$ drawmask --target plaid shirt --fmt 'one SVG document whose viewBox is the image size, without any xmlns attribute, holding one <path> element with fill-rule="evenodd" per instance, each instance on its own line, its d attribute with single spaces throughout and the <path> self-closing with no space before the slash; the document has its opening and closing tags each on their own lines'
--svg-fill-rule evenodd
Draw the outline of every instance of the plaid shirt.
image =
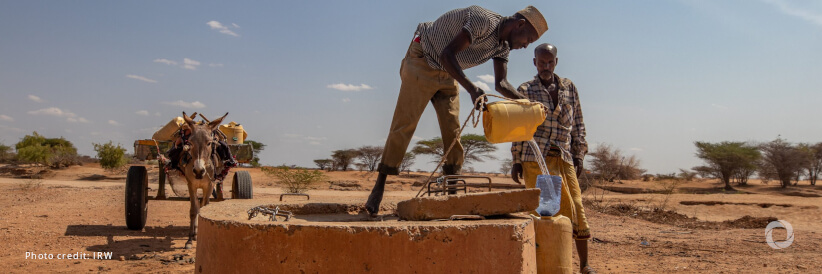
<svg viewBox="0 0 822 274">
<path fill-rule="evenodd" d="M 586 134 L 578 93 L 572 81 L 565 78 L 560 78 L 554 73 L 554 82 L 545 88 L 537 75 L 533 80 L 521 84 L 518 91 L 533 101 L 543 103 L 550 110 L 543 124 L 538 127 L 534 135 L 534 139 L 540 147 L 543 157 L 551 155 L 550 149 L 559 150 L 562 159 L 566 162 L 573 165 L 573 159 L 583 160 L 588 151 L 587 143 L 585 138 Z M 524 144 L 527 142 L 514 142 L 511 149 L 514 163 L 535 162 L 536 158 L 533 151 Z M 559 107 L 552 101 L 549 90 L 558 89 Z"/>
</svg>

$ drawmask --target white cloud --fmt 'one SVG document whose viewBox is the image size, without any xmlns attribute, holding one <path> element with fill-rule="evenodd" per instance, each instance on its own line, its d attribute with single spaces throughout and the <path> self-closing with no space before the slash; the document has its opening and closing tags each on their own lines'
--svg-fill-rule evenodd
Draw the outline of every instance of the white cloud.
<svg viewBox="0 0 822 274">
<path fill-rule="evenodd" d="M 474 81 L 476 82 L 472 82 L 475 86 L 481 89 L 487 93 L 490 91 L 494 91 L 484 82 L 480 81 Z"/>
<path fill-rule="evenodd" d="M 208 24 L 213 30 L 217 30 L 221 33 L 237 37 L 239 37 L 239 35 L 220 23 L 220 22 L 212 20 L 212 21 L 207 22 L 207 26 Z"/>
<path fill-rule="evenodd" d="M 287 133 L 282 135 L 285 137 L 292 138 L 298 138 L 302 136 L 302 135 L 299 134 Z"/>
<path fill-rule="evenodd" d="M 28 111 L 28 114 L 35 115 L 43 115 L 59 117 L 66 117 L 71 118 L 76 117 L 76 114 L 66 111 L 64 111 L 60 109 L 55 107 L 50 107 L 52 108 L 47 108 L 41 109 L 34 111 Z"/>
<path fill-rule="evenodd" d="M 42 103 L 43 101 L 40 97 L 33 95 L 28 95 L 28 99 L 29 99 L 35 102 Z"/>
<path fill-rule="evenodd" d="M 316 141 L 310 141 L 309 144 L 312 145 L 321 145 L 321 143 Z"/>
<path fill-rule="evenodd" d="M 221 63 L 211 63 L 210 62 L 209 67 L 223 67 L 223 64 Z"/>
<path fill-rule="evenodd" d="M 424 138 L 414 135 L 412 136 L 412 140 L 423 140 Z"/>
<path fill-rule="evenodd" d="M 184 61 L 183 68 L 192 70 L 196 70 L 197 68 L 201 63 L 198 61 L 187 58 L 184 58 Z"/>
<path fill-rule="evenodd" d="M 313 137 L 309 136 L 304 139 L 306 139 L 312 141 L 318 141 L 325 140 L 328 138 L 324 137 Z"/>
<path fill-rule="evenodd" d="M 146 110 L 140 110 L 136 112 L 134 112 L 138 115 L 145 116 L 149 116 L 149 112 Z"/>
<path fill-rule="evenodd" d="M 157 81 L 155 80 L 144 77 L 143 76 L 135 75 L 129 74 L 131 75 L 126 75 L 127 78 L 135 79 L 138 80 L 150 83 L 157 83 Z"/>
<path fill-rule="evenodd" d="M 0 115 L 0 120 L 10 122 L 14 122 L 14 119 L 12 117 L 5 115 Z"/>
<path fill-rule="evenodd" d="M 154 116 L 159 116 L 157 117 L 161 116 L 160 112 L 156 112 L 155 111 Z"/>
<path fill-rule="evenodd" d="M 347 103 L 351 101 L 350 98 L 344 98 L 343 97 L 342 102 Z"/>
<path fill-rule="evenodd" d="M 645 150 L 641 148 L 631 147 L 633 148 L 631 148 L 628 150 L 640 152 Z"/>
<path fill-rule="evenodd" d="M 180 100 L 176 100 L 178 101 L 170 102 L 162 102 L 162 104 L 176 106 L 184 108 L 204 108 L 207 106 L 206 105 L 198 101 L 192 102 L 187 102 Z"/>
<path fill-rule="evenodd" d="M 172 65 L 176 66 L 178 63 L 175 61 L 170 60 L 162 58 L 163 59 L 157 59 L 153 60 L 153 62 L 166 64 L 168 65 Z"/>
<path fill-rule="evenodd" d="M 489 83 L 494 83 L 495 81 L 495 77 L 491 75 L 485 74 L 487 75 L 479 75 L 478 78 L 484 82 Z"/>
<path fill-rule="evenodd" d="M 113 120 L 108 120 L 108 124 L 116 126 L 117 126 L 121 125 L 117 122 Z"/>
<path fill-rule="evenodd" d="M 0 130 L 5 131 L 15 132 L 20 133 L 25 132 L 25 130 L 18 128 L 1 125 L 0 126 Z"/>
<path fill-rule="evenodd" d="M 728 107 L 726 106 L 715 104 L 712 103 L 711 106 L 717 109 L 724 110 L 728 110 Z"/>
<path fill-rule="evenodd" d="M 368 90 L 372 89 L 372 87 L 368 85 L 364 84 L 356 85 L 340 83 L 336 84 L 333 84 L 327 85 L 328 88 L 335 89 L 343 91 L 355 91 Z"/>
<path fill-rule="evenodd" d="M 762 0 L 763 2 L 771 4 L 775 6 L 783 13 L 787 15 L 793 16 L 817 25 L 822 27 L 822 13 L 817 13 L 811 12 L 805 9 L 794 7 L 788 4 L 787 1 L 781 0 Z"/>
<path fill-rule="evenodd" d="M 90 121 L 82 117 L 76 118 L 70 117 L 72 118 L 67 118 L 67 121 L 73 123 L 90 123 Z"/>
<path fill-rule="evenodd" d="M 238 24 L 234 23 L 232 23 L 232 26 L 235 28 L 240 28 L 240 26 Z"/>
</svg>

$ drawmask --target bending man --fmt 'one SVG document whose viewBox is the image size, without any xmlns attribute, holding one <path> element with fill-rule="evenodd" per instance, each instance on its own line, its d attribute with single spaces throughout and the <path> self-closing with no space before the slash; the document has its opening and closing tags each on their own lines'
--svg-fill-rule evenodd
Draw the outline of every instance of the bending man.
<svg viewBox="0 0 822 274">
<path fill-rule="evenodd" d="M 449 11 L 434 21 L 419 24 L 400 68 L 402 82 L 392 122 L 378 171 L 379 175 L 366 204 L 366 210 L 373 216 L 377 215 L 382 198 L 387 175 L 396 175 L 421 115 L 430 100 L 436 111 L 444 144 L 449 145 L 460 137 L 456 135 L 459 128 L 459 84 L 470 94 L 473 103 L 484 93 L 467 79 L 463 70 L 494 60 L 495 89 L 504 96 L 518 99 L 523 97 L 507 81 L 507 59 L 510 50 L 524 48 L 538 39 L 548 29 L 545 19 L 535 7 L 529 6 L 510 17 L 505 17 L 477 5 Z M 447 175 L 459 174 L 464 160 L 463 149 L 459 141 L 449 154 L 442 171 Z"/>
</svg>

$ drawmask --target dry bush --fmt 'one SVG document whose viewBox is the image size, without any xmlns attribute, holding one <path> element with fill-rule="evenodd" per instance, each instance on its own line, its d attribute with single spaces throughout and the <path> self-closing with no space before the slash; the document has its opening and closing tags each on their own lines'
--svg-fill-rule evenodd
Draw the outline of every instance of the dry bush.
<svg viewBox="0 0 822 274">
<path fill-rule="evenodd" d="M 32 191 L 40 189 L 42 186 L 42 180 L 38 179 L 29 179 L 20 184 L 20 190 L 25 191 Z"/>
<path fill-rule="evenodd" d="M 280 179 L 279 183 L 284 185 L 286 193 L 304 193 L 313 185 L 325 179 L 327 177 L 320 170 L 311 170 L 303 168 L 295 168 L 286 166 L 272 167 L 267 166 L 260 168 L 265 174 Z"/>
</svg>

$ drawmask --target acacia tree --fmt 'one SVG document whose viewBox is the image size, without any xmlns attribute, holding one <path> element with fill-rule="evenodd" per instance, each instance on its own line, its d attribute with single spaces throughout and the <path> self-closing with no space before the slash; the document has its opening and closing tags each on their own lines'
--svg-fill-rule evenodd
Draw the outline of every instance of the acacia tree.
<svg viewBox="0 0 822 274">
<path fill-rule="evenodd" d="M 358 156 L 358 151 L 354 149 L 347 149 L 343 150 L 339 150 L 333 151 L 332 158 L 334 161 L 334 165 L 335 169 L 340 169 L 343 171 L 347 171 L 349 167 L 352 163 L 354 159 Z"/>
<path fill-rule="evenodd" d="M 803 143 L 797 145 L 797 149 L 798 148 L 805 158 L 803 167 L 807 175 L 811 185 L 815 185 L 820 173 L 822 170 L 822 142 L 814 144 Z"/>
<path fill-rule="evenodd" d="M 320 170 L 324 170 L 331 167 L 334 161 L 335 160 L 329 159 L 318 159 L 314 160 L 314 162 L 318 167 Z"/>
<path fill-rule="evenodd" d="M 730 179 L 743 169 L 756 169 L 756 163 L 760 156 L 759 152 L 755 146 L 749 145 L 744 142 L 731 142 L 727 141 L 716 143 L 701 142 L 697 141 L 695 144 L 697 151 L 696 156 L 704 160 L 706 165 L 693 169 L 709 172 L 715 177 L 720 179 L 725 185 L 725 190 L 733 190 L 730 184 Z"/>
<path fill-rule="evenodd" d="M 403 158 L 403 159 L 400 165 L 400 171 L 405 171 L 410 174 L 410 168 L 415 162 L 416 158 L 416 154 L 412 152 L 407 152 Z"/>
<path fill-rule="evenodd" d="M 365 169 L 368 169 L 368 171 L 372 171 L 376 170 L 377 166 L 381 159 L 383 151 L 383 146 L 364 146 L 357 149 L 358 153 L 356 157 L 361 162 L 359 163 L 363 164 Z"/>
<path fill-rule="evenodd" d="M 497 158 L 490 154 L 496 151 L 496 146 L 487 141 L 484 135 L 470 134 L 465 134 L 460 137 L 460 143 L 462 144 L 464 153 L 464 164 L 467 165 L 473 162 L 482 162 L 486 159 L 493 159 Z M 447 149 L 439 136 L 431 139 L 418 141 L 412 150 L 413 153 L 431 155 L 437 157 L 433 162 L 439 162 Z"/>
<path fill-rule="evenodd" d="M 765 165 L 769 166 L 774 171 L 776 176 L 780 181 L 783 189 L 790 185 L 791 180 L 795 178 L 796 174 L 802 170 L 802 164 L 805 159 L 799 149 L 779 137 L 773 141 L 761 144 L 760 147 Z"/>
</svg>

